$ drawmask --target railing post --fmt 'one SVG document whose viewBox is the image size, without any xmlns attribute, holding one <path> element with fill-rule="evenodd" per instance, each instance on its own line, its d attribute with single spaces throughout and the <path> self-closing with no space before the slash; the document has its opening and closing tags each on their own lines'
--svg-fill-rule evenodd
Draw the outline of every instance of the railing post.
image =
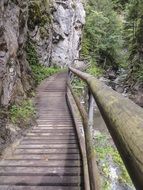
<svg viewBox="0 0 143 190">
<path fill-rule="evenodd" d="M 73 80 L 73 75 L 74 75 L 70 70 L 69 68 L 68 71 L 68 80 L 66 81 L 70 81 L 71 84 Z"/>
<path fill-rule="evenodd" d="M 94 100 L 93 96 L 91 92 L 88 87 L 88 127 L 86 131 L 85 130 L 87 149 L 87 156 L 88 160 L 89 174 L 90 180 L 91 190 L 101 190 L 101 185 L 100 176 L 97 165 L 96 158 L 96 154 L 94 145 L 93 140 L 93 134 L 92 136 L 93 130 L 93 126 L 94 110 Z"/>
<path fill-rule="evenodd" d="M 93 121 L 94 107 L 94 99 L 92 94 L 89 89 L 88 94 L 88 98 L 89 96 L 88 103 L 88 126 L 90 129 L 91 131 L 93 128 Z"/>
</svg>

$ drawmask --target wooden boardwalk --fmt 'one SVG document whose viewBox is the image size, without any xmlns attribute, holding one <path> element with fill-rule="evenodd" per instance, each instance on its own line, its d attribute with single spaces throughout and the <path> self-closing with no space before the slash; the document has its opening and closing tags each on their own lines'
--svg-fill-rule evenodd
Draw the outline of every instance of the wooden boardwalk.
<svg viewBox="0 0 143 190">
<path fill-rule="evenodd" d="M 81 157 L 76 134 L 75 128 L 67 105 L 65 96 L 66 92 L 66 73 L 60 73 L 46 80 L 38 87 L 37 92 L 36 106 L 39 114 L 37 121 L 38 126 L 34 126 L 23 138 L 20 143 L 16 148 L 13 154 L 8 158 L 4 160 L 0 161 L 0 190 L 83 190 L 82 183 L 82 166 Z"/>
</svg>

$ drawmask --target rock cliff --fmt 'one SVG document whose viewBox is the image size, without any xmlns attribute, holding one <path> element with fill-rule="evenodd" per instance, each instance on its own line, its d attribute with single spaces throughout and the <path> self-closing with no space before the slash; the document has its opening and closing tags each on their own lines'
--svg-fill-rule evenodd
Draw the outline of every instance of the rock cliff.
<svg viewBox="0 0 143 190">
<path fill-rule="evenodd" d="M 82 30 L 85 20 L 85 12 L 82 4 L 80 0 L 55 0 L 50 2 L 46 0 L 39 1 L 39 0 L 30 1 L 28 0 L 23 1 L 21 0 L 1 0 L 0 3 L 0 106 L 8 107 L 12 103 L 20 101 L 30 92 L 34 83 L 31 70 L 29 65 L 26 59 L 26 54 L 25 52 L 27 39 L 32 42 L 38 55 L 39 63 L 43 64 L 47 66 L 56 65 L 63 67 L 72 64 L 73 60 L 79 58 L 80 42 L 81 40 Z"/>
<path fill-rule="evenodd" d="M 13 141 L 18 134 L 22 131 L 22 122 L 19 127 L 17 127 L 8 121 L 9 110 L 11 110 L 10 106 L 21 102 L 29 96 L 35 85 L 36 81 L 35 76 L 32 72 L 33 65 L 38 68 L 37 64 L 42 64 L 48 66 L 56 66 L 63 67 L 72 64 L 73 60 L 79 57 L 80 43 L 85 14 L 83 6 L 80 0 L 55 0 L 51 1 L 45 0 L 0 0 L 0 151 Z"/>
<path fill-rule="evenodd" d="M 6 107 L 11 103 L 15 101 L 19 101 L 27 95 L 28 91 L 30 91 L 33 83 L 32 78 L 31 71 L 26 59 L 24 48 L 27 36 L 27 31 L 28 9 L 28 0 L 26 1 L 18 0 L 20 1 L 15 1 L 1 0 L 0 3 L 0 103 L 1 105 Z"/>
<path fill-rule="evenodd" d="M 58 65 L 63 66 L 71 65 L 74 59 L 75 59 L 79 58 L 80 42 L 81 40 L 82 30 L 85 20 L 85 12 L 83 6 L 83 5 L 80 0 L 64 0 L 66 1 L 56 0 L 58 1 L 54 1 L 53 6 L 54 7 L 53 14 L 53 44 L 51 58 L 52 63 L 54 63 Z"/>
</svg>

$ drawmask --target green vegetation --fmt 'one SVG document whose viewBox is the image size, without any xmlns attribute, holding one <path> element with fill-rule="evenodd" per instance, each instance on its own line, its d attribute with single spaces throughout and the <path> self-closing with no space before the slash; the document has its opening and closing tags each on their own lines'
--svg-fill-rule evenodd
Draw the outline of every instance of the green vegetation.
<svg viewBox="0 0 143 190">
<path fill-rule="evenodd" d="M 125 20 L 126 20 L 124 32 L 125 36 L 125 46 L 128 50 L 129 58 L 128 56 L 129 68 L 129 79 L 132 86 L 137 80 L 143 82 L 143 1 L 139 1 L 131 0 L 126 4 L 125 15 Z"/>
<path fill-rule="evenodd" d="M 118 170 L 119 174 L 117 179 L 119 183 L 125 184 L 130 187 L 132 187 L 132 183 L 130 178 L 125 167 L 121 158 L 115 146 L 111 145 L 110 141 L 110 137 L 106 134 L 102 134 L 100 133 L 96 135 L 95 136 L 95 147 L 97 154 L 98 162 L 100 166 L 103 178 L 103 187 L 101 187 L 105 190 L 111 189 L 110 186 L 110 165 L 112 161 L 113 163 Z"/>
<path fill-rule="evenodd" d="M 50 14 L 49 5 L 50 4 L 48 0 L 30 0 L 29 3 L 29 14 L 28 23 L 28 27 L 30 30 L 34 30 L 36 25 L 41 26 L 39 27 L 44 27 L 44 25 L 48 23 L 50 24 L 51 22 L 51 18 Z"/>
<path fill-rule="evenodd" d="M 36 83 L 36 84 L 40 84 L 42 80 L 43 80 L 48 77 L 60 71 L 58 70 L 60 69 L 52 67 L 48 67 L 38 64 L 40 65 L 36 64 L 38 65 L 32 65 L 31 67 L 34 74 L 35 79 Z"/>
<path fill-rule="evenodd" d="M 58 72 L 59 70 L 59 68 L 55 67 L 47 67 L 43 65 L 39 64 L 39 62 L 38 58 L 37 53 L 33 44 L 29 39 L 27 42 L 26 50 L 27 54 L 27 59 L 29 63 L 32 70 L 33 74 L 36 84 L 37 85 L 38 84 L 47 77 L 48 77 Z"/>
<path fill-rule="evenodd" d="M 103 75 L 104 71 L 103 69 L 95 64 L 95 65 L 92 64 L 87 70 L 86 72 L 94 76 L 99 77 Z"/>
<path fill-rule="evenodd" d="M 82 47 L 81 56 L 88 58 L 91 63 L 92 67 L 90 71 L 94 70 L 94 66 L 107 70 L 109 67 L 116 71 L 119 68 L 123 67 L 128 70 L 128 75 L 127 79 L 132 87 L 137 81 L 143 82 L 143 1 L 128 0 L 122 1 L 124 0 L 91 0 L 87 3 L 86 10 L 87 16 L 86 20 L 86 24 L 84 30 L 84 34 L 82 43 Z"/>
<path fill-rule="evenodd" d="M 22 124 L 22 127 L 24 123 L 25 127 L 27 123 L 28 124 L 32 117 L 33 118 L 35 115 L 35 109 L 33 104 L 31 100 L 25 100 L 19 105 L 13 105 L 9 110 L 9 117 L 10 121 L 14 124 L 18 124 L 20 127 Z"/>
<path fill-rule="evenodd" d="M 82 54 L 84 57 L 88 57 L 93 62 L 91 63 L 95 63 L 100 67 L 106 69 L 110 66 L 112 66 L 116 68 L 118 68 L 118 66 L 122 60 L 122 52 L 121 50 L 123 41 L 122 38 L 122 24 L 121 20 L 113 9 L 113 4 L 111 0 L 101 0 L 103 1 L 97 0 L 95 1 L 91 0 L 88 5 L 87 4 L 86 11 L 87 15 L 85 28 L 84 31 L 84 35 L 82 45 Z"/>
</svg>

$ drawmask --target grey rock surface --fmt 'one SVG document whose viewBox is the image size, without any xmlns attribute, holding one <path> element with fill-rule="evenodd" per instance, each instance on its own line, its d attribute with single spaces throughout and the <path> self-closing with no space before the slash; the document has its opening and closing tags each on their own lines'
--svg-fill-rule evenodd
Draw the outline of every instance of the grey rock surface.
<svg viewBox="0 0 143 190">
<path fill-rule="evenodd" d="M 7 107 L 11 102 L 18 101 L 24 97 L 26 97 L 26 93 L 31 89 L 32 83 L 30 71 L 30 69 L 27 63 L 25 58 L 24 47 L 26 39 L 27 33 L 27 26 L 28 10 L 28 6 L 27 1 L 25 1 L 19 0 L 18 3 L 13 3 L 13 1 L 7 1 L 1 0 L 0 5 L 0 104 Z"/>
<path fill-rule="evenodd" d="M 74 59 L 75 59 L 79 58 L 79 54 L 81 38 L 82 34 L 82 29 L 85 22 L 85 13 L 83 5 L 80 0 L 74 0 L 76 1 L 69 0 L 65 0 L 67 1 L 54 1 L 53 7 L 54 5 L 53 19 L 54 17 L 53 26 L 53 41 L 51 58 L 51 62 L 62 67 L 72 64 Z"/>
</svg>

